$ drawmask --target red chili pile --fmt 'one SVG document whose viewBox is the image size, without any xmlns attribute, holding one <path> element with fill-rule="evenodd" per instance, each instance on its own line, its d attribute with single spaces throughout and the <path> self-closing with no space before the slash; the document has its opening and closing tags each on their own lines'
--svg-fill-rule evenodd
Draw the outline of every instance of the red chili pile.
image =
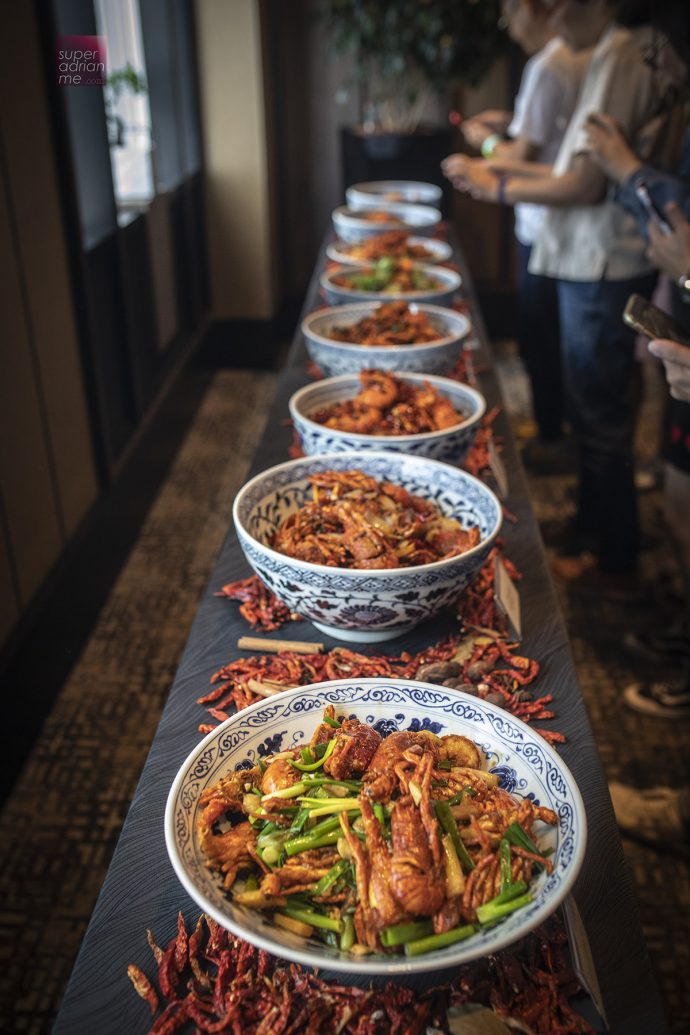
<svg viewBox="0 0 690 1035">
<path fill-rule="evenodd" d="M 289 610 L 256 575 L 224 585 L 214 596 L 240 601 L 240 613 L 252 628 L 259 628 L 265 631 L 273 631 L 289 621 L 302 621 L 301 616 Z"/>
<path fill-rule="evenodd" d="M 536 698 L 525 688 L 537 678 L 540 664 L 517 653 L 520 644 L 509 642 L 501 632 L 504 622 L 493 598 L 494 568 L 500 557 L 499 546 L 493 548 L 480 574 L 458 604 L 457 616 L 464 636 L 459 633 L 414 655 L 404 651 L 398 656 L 364 655 L 339 646 L 323 653 L 306 654 L 286 651 L 275 654 L 239 658 L 225 665 L 211 677 L 214 689 L 197 700 L 205 706 L 216 723 L 199 725 L 199 732 L 207 733 L 230 716 L 227 708 L 241 710 L 260 698 L 251 686 L 253 681 L 289 688 L 326 680 L 373 677 L 416 678 L 459 688 L 502 707 L 526 722 L 543 721 L 555 717 L 547 707 L 553 700 L 551 693 Z M 275 623 L 261 627 L 273 629 L 280 625 L 278 609 L 272 610 L 264 594 L 272 595 L 255 576 L 224 588 L 223 595 L 243 594 L 243 615 L 255 625 L 270 621 Z M 564 736 L 556 731 L 537 729 L 551 743 L 563 743 Z M 501 558 L 513 579 L 521 577 L 509 562 Z M 463 642 L 466 649 L 458 653 Z M 262 601 L 260 606 L 251 601 Z"/>
<path fill-rule="evenodd" d="M 536 1031 L 558 1035 L 593 1035 L 591 1027 L 571 1009 L 568 1001 L 581 989 L 567 961 L 565 932 L 560 921 L 552 920 L 524 940 L 518 953 L 509 950 L 462 967 L 455 982 L 419 994 L 391 982 L 381 989 L 351 987 L 324 980 L 297 965 L 284 963 L 238 938 L 203 914 L 190 934 L 180 912 L 177 933 L 165 950 L 157 946 L 150 931 L 147 936 L 157 967 L 157 988 L 137 965 L 130 965 L 127 972 L 138 994 L 148 1003 L 154 1020 L 148 1035 L 170 1035 L 187 1027 L 187 1031 L 244 1035 L 310 1035 L 339 1032 L 343 1035 L 422 1035 L 430 1024 L 448 1033 L 448 1007 L 469 1002 L 483 1004 L 500 1016 L 528 1024 Z"/>
</svg>

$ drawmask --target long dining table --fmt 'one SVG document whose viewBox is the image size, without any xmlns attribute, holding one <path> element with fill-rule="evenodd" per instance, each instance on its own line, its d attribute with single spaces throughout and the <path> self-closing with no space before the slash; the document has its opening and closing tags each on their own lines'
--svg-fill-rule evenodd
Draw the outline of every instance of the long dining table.
<svg viewBox="0 0 690 1035">
<path fill-rule="evenodd" d="M 145 929 L 150 928 L 163 946 L 175 935 L 179 910 L 191 926 L 200 910 L 184 891 L 169 862 L 164 839 L 164 813 L 168 792 L 183 761 L 201 738 L 197 727 L 209 718 L 196 699 L 208 690 L 210 677 L 226 663 L 244 654 L 237 647 L 238 638 L 250 631 L 236 604 L 214 595 L 223 585 L 251 574 L 228 515 L 228 531 L 206 587 L 148 757 L 78 955 L 54 1028 L 55 1035 L 139 1035 L 148 1031 L 152 1022 L 148 1007 L 133 991 L 127 975 L 128 964 L 135 964 L 151 975 L 153 967 Z M 507 507 L 517 520 L 504 522 L 505 554 L 523 574 L 519 585 L 524 653 L 542 663 L 537 691 L 552 694 L 556 717 L 549 725 L 567 737 L 559 751 L 578 783 L 587 811 L 588 845 L 584 864 L 572 894 L 582 923 L 577 949 L 595 1001 L 599 986 L 605 1022 L 592 1009 L 588 1015 L 598 1028 L 619 1035 L 662 1035 L 666 1030 L 664 1015 L 643 936 L 630 875 L 624 857 L 600 759 L 577 678 L 564 624 L 505 410 L 501 410 L 493 425 L 507 476 Z M 253 475 L 287 459 L 292 433 L 287 421 L 289 396 L 308 382 L 307 354 L 298 328 L 249 474 Z M 472 323 L 478 386 L 489 408 L 503 404 L 484 325 L 463 255 L 456 247 L 453 258 L 463 278 L 463 293 Z M 451 630 L 447 616 L 428 621 L 400 639 L 374 645 L 376 653 L 416 652 L 438 641 Z M 305 621 L 269 633 L 272 638 L 325 642 L 326 649 L 339 645 Z M 324 241 L 303 306 L 303 316 L 322 303 L 318 279 L 326 263 Z"/>
</svg>

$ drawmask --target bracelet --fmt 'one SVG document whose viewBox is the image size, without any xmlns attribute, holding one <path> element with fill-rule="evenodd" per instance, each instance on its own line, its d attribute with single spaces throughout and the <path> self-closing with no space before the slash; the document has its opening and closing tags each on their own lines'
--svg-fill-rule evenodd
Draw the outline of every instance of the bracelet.
<svg viewBox="0 0 690 1035">
<path fill-rule="evenodd" d="M 485 158 L 490 158 L 497 146 L 501 141 L 501 137 L 497 134 L 491 134 L 484 139 L 480 148 L 482 156 Z"/>
<path fill-rule="evenodd" d="M 507 184 L 510 178 L 509 174 L 505 173 L 501 173 L 498 178 L 497 187 L 497 202 L 501 205 L 506 205 L 505 190 Z"/>
</svg>

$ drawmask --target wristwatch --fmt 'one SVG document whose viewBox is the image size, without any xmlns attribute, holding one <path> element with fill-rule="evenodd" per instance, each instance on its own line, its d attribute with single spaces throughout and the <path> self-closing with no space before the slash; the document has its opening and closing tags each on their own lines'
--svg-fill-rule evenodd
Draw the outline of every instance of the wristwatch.
<svg viewBox="0 0 690 1035">
<path fill-rule="evenodd" d="M 676 283 L 683 295 L 683 300 L 690 303 L 690 269 L 689 271 L 679 276 Z"/>
</svg>

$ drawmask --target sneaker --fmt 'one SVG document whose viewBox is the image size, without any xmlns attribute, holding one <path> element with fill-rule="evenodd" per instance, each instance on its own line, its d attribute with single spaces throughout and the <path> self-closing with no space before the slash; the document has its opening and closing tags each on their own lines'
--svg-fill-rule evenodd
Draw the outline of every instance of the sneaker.
<svg viewBox="0 0 690 1035">
<path fill-rule="evenodd" d="M 634 477 L 635 487 L 638 492 L 647 492 L 659 488 L 662 480 L 663 468 L 659 461 L 656 458 L 645 463 L 638 463 L 635 467 Z"/>
<path fill-rule="evenodd" d="M 680 804 L 680 790 L 667 787 L 657 787 L 645 790 L 641 790 L 615 782 L 610 782 L 609 789 L 617 822 L 621 830 L 630 837 L 665 846 L 687 844 L 687 837 Z"/>
<path fill-rule="evenodd" d="M 679 623 L 675 628 L 649 633 L 641 633 L 629 632 L 624 635 L 623 642 L 628 651 L 637 657 L 654 664 L 661 664 L 690 662 L 690 637 L 686 628 Z"/>
<path fill-rule="evenodd" d="M 659 682 L 651 683 L 637 682 L 626 687 L 623 692 L 623 700 L 631 709 L 646 715 L 667 719 L 690 718 L 690 685 L 676 686 Z"/>
<path fill-rule="evenodd" d="M 554 575 L 569 591 L 600 595 L 611 599 L 630 600 L 639 600 L 642 594 L 637 572 L 610 572 L 602 570 L 593 554 L 586 552 L 574 557 L 563 556 L 552 559 L 551 566 Z"/>
</svg>

